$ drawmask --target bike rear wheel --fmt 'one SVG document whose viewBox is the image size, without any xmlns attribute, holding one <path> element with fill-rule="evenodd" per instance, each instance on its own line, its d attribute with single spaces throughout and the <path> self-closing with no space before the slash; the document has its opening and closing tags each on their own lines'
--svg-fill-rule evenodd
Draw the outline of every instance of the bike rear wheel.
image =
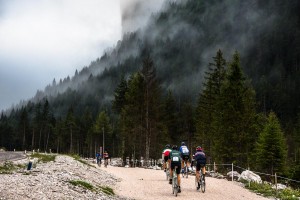
<svg viewBox="0 0 300 200">
<path fill-rule="evenodd" d="M 205 189 L 206 185 L 205 180 L 203 174 L 201 174 L 201 189 L 202 193 L 204 193 L 206 188 Z"/>
</svg>

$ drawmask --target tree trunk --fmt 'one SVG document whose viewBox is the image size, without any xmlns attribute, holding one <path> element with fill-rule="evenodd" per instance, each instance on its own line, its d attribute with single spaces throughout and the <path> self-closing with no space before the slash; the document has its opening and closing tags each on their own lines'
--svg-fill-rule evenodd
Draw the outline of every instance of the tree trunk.
<svg viewBox="0 0 300 200">
<path fill-rule="evenodd" d="M 72 128 L 70 128 L 70 150 L 69 150 L 71 154 L 73 149 L 72 143 L 73 145 L 73 135 Z"/>
<path fill-rule="evenodd" d="M 32 138 L 32 142 L 31 147 L 32 145 L 32 149 L 33 151 L 35 146 L 34 145 L 34 141 L 35 137 L 34 139 L 35 134 L 34 127 L 33 129 Z"/>
</svg>

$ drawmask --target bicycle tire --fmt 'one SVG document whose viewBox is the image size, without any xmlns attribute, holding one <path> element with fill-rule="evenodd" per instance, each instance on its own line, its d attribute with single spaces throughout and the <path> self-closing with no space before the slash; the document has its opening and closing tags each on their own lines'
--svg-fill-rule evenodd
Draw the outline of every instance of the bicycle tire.
<svg viewBox="0 0 300 200">
<path fill-rule="evenodd" d="M 186 178 L 188 178 L 188 167 L 186 166 L 185 168 Z"/>
<path fill-rule="evenodd" d="M 202 173 L 201 175 L 201 189 L 202 193 L 205 193 L 205 191 L 206 187 L 205 189 L 206 184 Z"/>
</svg>

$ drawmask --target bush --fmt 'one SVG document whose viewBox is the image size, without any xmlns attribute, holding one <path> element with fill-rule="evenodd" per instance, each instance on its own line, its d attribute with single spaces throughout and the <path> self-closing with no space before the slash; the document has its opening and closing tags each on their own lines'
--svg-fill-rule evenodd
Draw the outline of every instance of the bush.
<svg viewBox="0 0 300 200">
<path fill-rule="evenodd" d="M 55 161 L 55 157 L 57 156 L 53 155 L 49 155 L 45 154 L 35 153 L 36 154 L 32 154 L 31 157 L 32 158 L 37 158 L 38 160 L 38 162 L 46 162 Z"/>
</svg>

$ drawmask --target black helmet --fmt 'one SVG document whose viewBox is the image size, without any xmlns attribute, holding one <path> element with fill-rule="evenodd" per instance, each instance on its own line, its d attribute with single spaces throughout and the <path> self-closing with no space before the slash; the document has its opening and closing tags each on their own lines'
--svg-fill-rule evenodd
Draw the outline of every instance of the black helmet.
<svg viewBox="0 0 300 200">
<path fill-rule="evenodd" d="M 164 147 L 169 148 L 171 148 L 171 146 L 172 145 L 168 144 Z"/>
<path fill-rule="evenodd" d="M 177 145 L 173 145 L 172 148 L 173 150 L 177 150 L 178 149 Z"/>
<path fill-rule="evenodd" d="M 181 146 L 185 146 L 185 142 L 183 142 L 182 141 Z"/>
</svg>

